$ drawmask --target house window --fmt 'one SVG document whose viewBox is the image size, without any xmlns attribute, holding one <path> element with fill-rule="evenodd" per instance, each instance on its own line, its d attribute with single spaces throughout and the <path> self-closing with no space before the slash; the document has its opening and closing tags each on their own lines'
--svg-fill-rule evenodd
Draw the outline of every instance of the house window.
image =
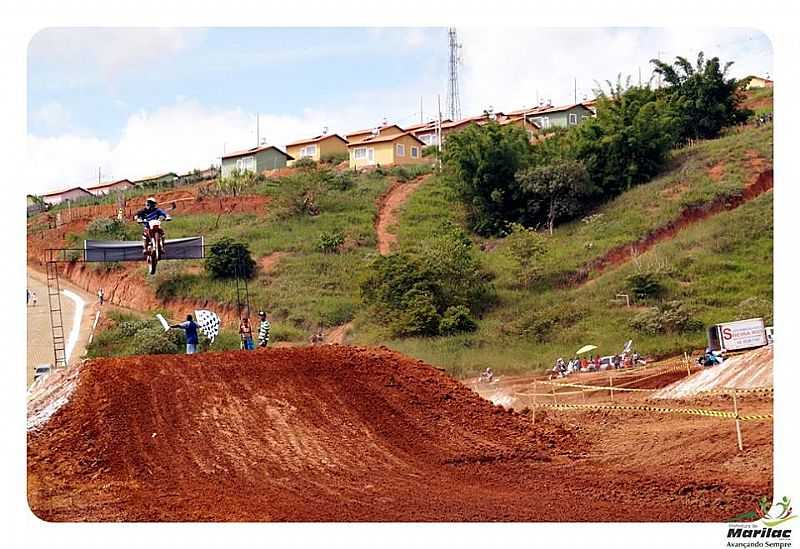
<svg viewBox="0 0 800 549">
<path fill-rule="evenodd" d="M 548 116 L 545 116 L 538 118 L 535 120 L 536 122 L 541 128 L 546 129 L 550 127 L 550 121 Z"/>
<path fill-rule="evenodd" d="M 370 163 L 374 163 L 374 149 L 372 148 L 367 148 L 367 161 Z"/>
<path fill-rule="evenodd" d="M 570 125 L 574 125 L 577 124 L 577 114 L 571 113 L 569 115 L 569 123 Z"/>
<path fill-rule="evenodd" d="M 313 157 L 316 153 L 316 145 L 307 145 L 301 149 L 301 153 L 300 156 L 303 157 Z"/>
<path fill-rule="evenodd" d="M 397 156 L 405 156 L 405 148 L 404 144 L 397 144 L 396 147 L 396 152 Z"/>
<path fill-rule="evenodd" d="M 418 158 L 418 147 L 414 146 L 412 146 L 411 149 L 411 157 L 414 158 Z"/>
<path fill-rule="evenodd" d="M 354 160 L 362 160 L 366 159 L 367 155 L 367 149 L 362 147 L 363 148 L 358 148 L 354 149 L 353 153 L 354 155 Z"/>
</svg>

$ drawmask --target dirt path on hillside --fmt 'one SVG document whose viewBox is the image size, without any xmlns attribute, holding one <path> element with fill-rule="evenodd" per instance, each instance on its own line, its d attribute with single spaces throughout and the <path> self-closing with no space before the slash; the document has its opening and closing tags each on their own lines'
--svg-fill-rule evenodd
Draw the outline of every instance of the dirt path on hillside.
<svg viewBox="0 0 800 549">
<path fill-rule="evenodd" d="M 618 266 L 647 251 L 660 242 L 673 239 L 679 233 L 688 227 L 719 213 L 735 209 L 765 193 L 773 189 L 773 171 L 771 167 L 756 172 L 754 179 L 742 190 L 741 194 L 731 197 L 721 197 L 701 206 L 686 208 L 673 220 L 651 231 L 644 237 L 636 241 L 614 247 L 599 257 L 591 261 L 568 278 L 564 286 L 579 286 L 596 280 L 596 276 L 608 269 Z M 759 157 L 751 157 L 751 167 L 763 168 L 766 162 Z"/>
<path fill-rule="evenodd" d="M 68 375 L 50 377 L 28 404 L 28 500 L 33 513 L 48 521 L 722 521 L 750 509 L 760 496 L 772 494 L 772 431 L 768 422 L 742 422 L 745 452 L 737 452 L 732 421 L 713 417 L 540 410 L 533 425 L 530 416 L 493 405 L 442 372 L 422 362 L 382 348 L 370 349 L 327 346 L 162 356 L 155 366 L 149 356 L 91 360 Z M 746 413 L 771 413 L 771 401 L 747 400 Z"/>
<path fill-rule="evenodd" d="M 380 199 L 378 207 L 378 217 L 375 225 L 377 234 L 378 246 L 378 250 L 381 255 L 386 255 L 390 253 L 392 246 L 397 241 L 397 236 L 389 231 L 397 222 L 400 208 L 408 199 L 424 182 L 428 176 L 426 175 L 407 183 L 395 182 L 390 188 Z"/>
</svg>

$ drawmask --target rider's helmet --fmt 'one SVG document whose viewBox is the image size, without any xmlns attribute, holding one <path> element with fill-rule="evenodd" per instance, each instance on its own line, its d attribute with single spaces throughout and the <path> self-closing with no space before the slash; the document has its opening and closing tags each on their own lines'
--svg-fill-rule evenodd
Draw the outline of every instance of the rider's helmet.
<svg viewBox="0 0 800 549">
<path fill-rule="evenodd" d="M 146 206 L 149 207 L 156 207 L 157 203 L 156 199 L 152 197 L 148 197 L 146 200 Z"/>
<path fill-rule="evenodd" d="M 264 311 L 260 311 L 259 310 L 258 315 L 260 318 L 264 318 L 266 317 L 266 313 Z"/>
</svg>

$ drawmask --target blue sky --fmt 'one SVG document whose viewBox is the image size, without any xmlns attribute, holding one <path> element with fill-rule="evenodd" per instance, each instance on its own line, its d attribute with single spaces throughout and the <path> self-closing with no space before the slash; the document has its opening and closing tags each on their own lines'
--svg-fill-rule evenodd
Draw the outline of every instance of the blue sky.
<svg viewBox="0 0 800 549">
<path fill-rule="evenodd" d="M 217 162 L 222 151 L 255 146 L 255 112 L 260 113 L 261 136 L 279 147 L 292 140 L 318 134 L 324 126 L 342 133 L 378 124 L 384 117 L 402 125 L 419 121 L 421 97 L 425 118 L 432 117 L 438 93 L 444 108 L 448 57 L 446 28 L 242 28 L 184 29 L 57 28 L 40 31 L 29 45 L 28 86 L 29 154 L 36 165 L 47 165 L 33 177 L 32 193 L 96 181 L 99 166 L 105 179 L 134 178 L 164 171 L 183 171 Z M 659 55 L 666 59 L 683 54 L 693 59 L 699 49 L 735 62 L 732 75 L 765 74 L 772 71 L 772 52 L 768 38 L 754 29 L 541 29 L 459 28 L 462 51 L 461 82 L 463 115 L 476 114 L 490 105 L 497 110 L 511 110 L 533 105 L 537 99 L 561 103 L 571 102 L 576 78 L 579 100 L 591 94 L 596 80 L 614 79 L 618 73 L 649 76 L 648 60 Z"/>
</svg>

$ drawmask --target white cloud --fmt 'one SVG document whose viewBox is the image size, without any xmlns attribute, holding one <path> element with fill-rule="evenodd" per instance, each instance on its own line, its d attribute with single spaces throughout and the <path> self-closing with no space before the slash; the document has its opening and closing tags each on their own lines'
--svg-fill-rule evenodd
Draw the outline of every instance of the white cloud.
<svg viewBox="0 0 800 549">
<path fill-rule="evenodd" d="M 103 77 L 113 77 L 124 71 L 140 66 L 150 61 L 177 53 L 193 46 L 201 41 L 206 33 L 204 29 L 141 28 L 108 28 L 47 28 L 34 35 L 29 45 L 29 61 L 55 62 L 69 66 L 78 66 L 97 69 Z"/>
<path fill-rule="evenodd" d="M 129 117 L 118 140 L 114 142 L 71 134 L 45 138 L 34 135 L 28 137 L 29 160 L 31 168 L 27 192 L 41 193 L 74 185 L 90 185 L 96 182 L 98 166 L 102 168 L 103 179 L 138 178 L 166 171 L 181 173 L 218 163 L 224 147 L 227 152 L 256 146 L 256 114 L 239 109 L 211 109 L 194 100 L 179 99 L 175 104 L 152 111 L 140 111 Z M 380 122 L 381 112 L 377 108 L 369 111 L 359 106 L 363 102 L 354 99 L 354 104 L 333 110 L 307 107 L 298 117 L 273 113 L 260 113 L 260 136 L 283 150 L 290 141 L 319 134 L 326 125 L 330 132 L 342 133 L 375 125 Z M 399 93 L 396 97 L 388 94 L 383 98 L 389 101 L 408 98 Z M 408 111 L 412 112 L 419 98 L 410 100 Z M 388 112 L 400 111 L 399 106 Z"/>
<path fill-rule="evenodd" d="M 66 130 L 69 126 L 72 119 L 71 114 L 61 103 L 55 101 L 51 101 L 44 104 L 31 114 L 32 120 L 42 126 L 48 133 L 53 132 L 60 132 Z"/>
<path fill-rule="evenodd" d="M 596 81 L 615 80 L 619 73 L 637 82 L 641 68 L 643 82 L 651 75 L 650 59 L 661 55 L 662 60 L 672 60 L 677 55 L 685 55 L 692 61 L 699 50 L 704 50 L 707 57 L 718 55 L 722 61 L 735 60 L 732 75 L 741 76 L 754 72 L 761 73 L 771 71 L 772 56 L 763 34 L 753 29 L 623 29 L 601 28 L 542 29 L 511 29 L 493 28 L 489 29 L 459 29 L 459 39 L 463 44 L 463 65 L 461 71 L 461 91 L 462 115 L 477 114 L 490 105 L 497 110 L 511 110 L 532 105 L 536 102 L 537 91 L 540 99 L 550 99 L 557 104 L 572 102 L 576 78 L 578 101 L 585 95 L 591 96 Z"/>
</svg>

